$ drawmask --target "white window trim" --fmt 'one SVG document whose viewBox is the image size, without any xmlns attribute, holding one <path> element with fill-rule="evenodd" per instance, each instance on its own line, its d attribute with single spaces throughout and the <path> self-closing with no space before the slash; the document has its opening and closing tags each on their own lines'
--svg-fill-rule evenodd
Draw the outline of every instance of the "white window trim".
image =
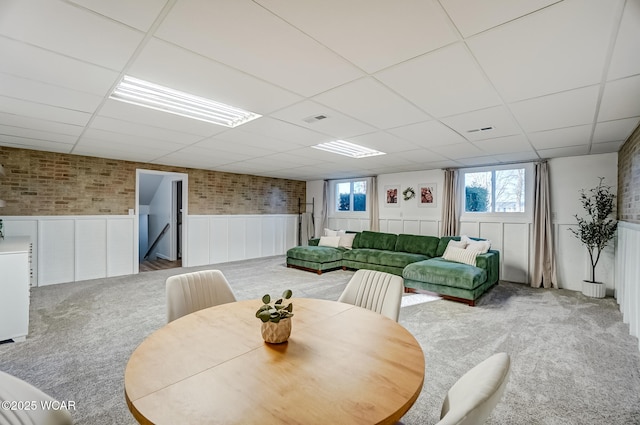
<svg viewBox="0 0 640 425">
<path fill-rule="evenodd" d="M 498 222 L 531 222 L 533 219 L 534 171 L 534 163 L 512 163 L 514 164 L 499 165 L 486 167 L 468 168 L 460 169 L 458 183 L 459 203 L 461 211 L 460 220 L 467 222 L 493 221 Z M 465 212 L 465 174 L 481 172 L 525 168 L 525 212 Z"/>
<path fill-rule="evenodd" d="M 371 178 L 367 177 L 359 177 L 361 178 L 356 178 L 333 180 L 329 180 L 329 196 L 330 200 L 329 217 L 334 218 L 348 218 L 369 219 L 371 204 L 371 195 L 370 191 L 371 187 Z M 336 211 L 336 185 L 340 183 L 359 181 L 362 181 L 366 181 L 366 211 L 362 212 L 346 211 Z"/>
</svg>

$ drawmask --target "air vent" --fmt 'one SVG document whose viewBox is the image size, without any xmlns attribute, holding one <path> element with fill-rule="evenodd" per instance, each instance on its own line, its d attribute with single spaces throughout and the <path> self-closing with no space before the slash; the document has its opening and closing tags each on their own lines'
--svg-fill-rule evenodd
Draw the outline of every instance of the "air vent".
<svg viewBox="0 0 640 425">
<path fill-rule="evenodd" d="M 311 124 L 321 120 L 329 118 L 325 115 L 321 115 L 323 114 L 319 115 L 316 115 L 308 117 L 303 119 L 304 122 Z"/>
<path fill-rule="evenodd" d="M 467 133 L 472 133 L 476 132 L 492 130 L 495 127 L 491 126 L 487 126 L 487 127 L 480 128 L 467 130 Z"/>
</svg>

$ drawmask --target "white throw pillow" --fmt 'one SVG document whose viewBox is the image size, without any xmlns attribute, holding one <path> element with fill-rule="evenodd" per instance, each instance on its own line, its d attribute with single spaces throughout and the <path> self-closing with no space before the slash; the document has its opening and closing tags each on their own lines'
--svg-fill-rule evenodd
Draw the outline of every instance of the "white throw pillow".
<svg viewBox="0 0 640 425">
<path fill-rule="evenodd" d="M 481 253 L 478 251 L 471 250 L 460 248 L 455 247 L 447 248 L 443 257 L 446 260 L 455 262 L 462 263 L 474 266 L 476 265 L 476 257 Z"/>
<path fill-rule="evenodd" d="M 318 246 L 322 246 L 338 248 L 340 241 L 340 236 L 322 236 L 319 241 Z"/>
<path fill-rule="evenodd" d="M 354 239 L 356 235 L 355 233 L 348 233 L 350 234 L 345 234 L 341 236 L 340 235 L 339 247 L 342 247 L 348 249 L 352 249 L 352 246 Z"/>
<path fill-rule="evenodd" d="M 324 236 L 337 236 L 337 231 L 331 229 L 325 228 L 324 231 Z"/>
<path fill-rule="evenodd" d="M 324 236 L 340 236 L 346 234 L 346 231 L 344 230 L 334 230 L 326 228 L 324 230 Z"/>
<path fill-rule="evenodd" d="M 471 239 L 468 236 L 463 235 L 460 240 L 467 243 L 465 249 L 470 250 L 477 251 L 481 253 L 487 253 L 491 247 L 491 241 L 487 240 L 482 240 L 478 241 Z"/>
<path fill-rule="evenodd" d="M 448 243 L 447 247 L 453 247 L 465 249 L 468 244 L 468 242 L 467 241 L 459 240 L 461 241 L 451 240 Z"/>
</svg>

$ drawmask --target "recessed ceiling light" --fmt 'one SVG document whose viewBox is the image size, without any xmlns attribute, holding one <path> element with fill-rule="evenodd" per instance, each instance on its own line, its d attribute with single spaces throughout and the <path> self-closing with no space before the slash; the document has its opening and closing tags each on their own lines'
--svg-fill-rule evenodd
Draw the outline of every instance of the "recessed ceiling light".
<svg viewBox="0 0 640 425">
<path fill-rule="evenodd" d="M 186 117 L 232 128 L 243 124 L 260 117 L 261 115 L 211 100 L 128 76 L 124 76 L 109 98 L 132 104 Z"/>
<path fill-rule="evenodd" d="M 337 140 L 330 142 L 324 143 L 313 146 L 313 148 L 355 158 L 360 158 L 380 155 L 384 155 L 385 153 L 371 149 L 342 140 Z"/>
</svg>

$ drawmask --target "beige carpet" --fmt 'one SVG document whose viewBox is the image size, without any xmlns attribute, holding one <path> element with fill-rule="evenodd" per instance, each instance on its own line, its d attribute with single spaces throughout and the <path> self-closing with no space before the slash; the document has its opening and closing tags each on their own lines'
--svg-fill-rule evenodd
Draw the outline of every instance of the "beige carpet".
<svg viewBox="0 0 640 425">
<path fill-rule="evenodd" d="M 445 300 L 415 303 L 402 308 L 399 321 L 416 336 L 425 353 L 426 375 L 424 388 L 415 405 L 403 419 L 405 425 L 437 423 L 442 400 L 448 388 L 468 369 L 495 352 L 504 351 L 512 356 L 512 371 L 505 395 L 487 423 L 509 425 L 547 424 L 551 425 L 640 424 L 640 356 L 637 338 L 629 336 L 614 299 L 590 299 L 571 291 L 533 289 L 524 285 L 502 282 L 482 298 L 475 308 Z M 181 273 L 186 269 L 171 269 L 121 277 L 41 287 L 32 290 L 30 334 L 26 342 L 0 345 L 0 369 L 25 379 L 61 400 L 74 400 L 78 410 L 72 412 L 78 425 L 136 424 L 128 411 L 123 397 L 123 372 L 130 354 L 147 335 L 165 324 L 164 283 L 169 275 Z M 210 266 L 223 270 L 239 299 L 249 299 L 291 288 L 295 296 L 337 299 L 353 272 L 337 270 L 319 275 L 285 267 L 283 256 Z"/>
</svg>

